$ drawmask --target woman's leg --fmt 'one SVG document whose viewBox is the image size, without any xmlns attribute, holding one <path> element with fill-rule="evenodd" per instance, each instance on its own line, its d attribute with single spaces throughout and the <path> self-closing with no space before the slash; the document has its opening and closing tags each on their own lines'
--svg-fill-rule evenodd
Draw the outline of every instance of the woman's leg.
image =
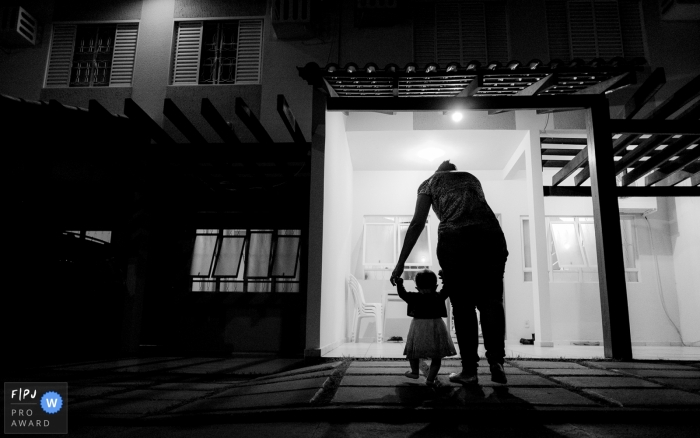
<svg viewBox="0 0 700 438">
<path fill-rule="evenodd" d="M 479 361 L 478 348 L 479 344 L 478 329 L 478 321 L 475 309 L 475 304 L 469 300 L 464 291 L 449 298 L 453 307 L 453 315 L 458 346 L 461 358 L 463 375 L 475 375 L 477 370 Z"/>
<path fill-rule="evenodd" d="M 409 361 L 411 368 L 411 373 L 414 374 L 419 374 L 420 370 L 419 369 L 419 359 L 409 359 Z"/>
<path fill-rule="evenodd" d="M 426 376 L 427 381 L 434 382 L 438 374 L 439 370 L 441 366 L 441 358 L 439 357 L 434 357 L 436 358 L 432 358 L 428 374 L 427 378 Z"/>
</svg>

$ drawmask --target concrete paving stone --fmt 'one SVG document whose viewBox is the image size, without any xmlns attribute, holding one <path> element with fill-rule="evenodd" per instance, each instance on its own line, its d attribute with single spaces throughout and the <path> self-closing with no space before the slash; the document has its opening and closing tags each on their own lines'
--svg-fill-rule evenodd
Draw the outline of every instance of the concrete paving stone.
<svg viewBox="0 0 700 438">
<path fill-rule="evenodd" d="M 402 367 L 349 367 L 346 371 L 345 375 L 400 375 L 402 376 L 405 372 L 410 370 L 410 366 L 406 365 Z"/>
<path fill-rule="evenodd" d="M 525 361 L 520 360 L 516 361 L 511 361 L 518 366 L 525 368 L 544 369 L 544 368 L 555 369 L 585 369 L 587 368 L 577 363 L 571 362 L 549 361 Z"/>
<path fill-rule="evenodd" d="M 341 360 L 336 362 L 326 363 L 317 365 L 309 366 L 292 370 L 274 374 L 269 376 L 265 376 L 254 379 L 256 380 L 261 380 L 272 379 L 281 377 L 298 375 L 316 372 L 316 371 L 333 370 L 343 363 Z"/>
<path fill-rule="evenodd" d="M 199 400 L 177 408 L 172 411 L 172 413 L 205 412 L 228 410 L 258 408 L 269 408 L 303 404 L 306 406 L 319 389 L 317 388 L 294 391 L 286 391 L 268 394 L 254 394 L 243 397 L 236 396 L 221 398 L 210 398 Z"/>
<path fill-rule="evenodd" d="M 210 383 L 188 382 L 171 382 L 169 383 L 163 383 L 155 385 L 150 389 L 165 390 L 179 390 L 202 391 L 215 391 L 233 386 L 231 384 L 217 383 Z"/>
<path fill-rule="evenodd" d="M 163 390 L 143 389 L 139 389 L 107 396 L 104 398 L 117 399 L 146 400 L 187 400 L 206 396 L 207 392 L 200 391 L 178 390 Z"/>
<path fill-rule="evenodd" d="M 158 412 L 169 408 L 181 403 L 181 400 L 137 400 L 115 399 L 102 399 L 98 400 L 93 400 L 78 404 L 69 408 L 71 412 L 83 414 L 134 414 L 143 415 Z"/>
<path fill-rule="evenodd" d="M 235 387 L 243 386 L 247 386 L 281 382 L 302 380 L 306 379 L 310 379 L 318 377 L 328 377 L 334 372 L 330 370 L 326 370 L 324 371 L 315 372 L 300 374 L 290 375 L 286 375 L 281 377 L 275 378 L 268 378 L 264 380 L 260 380 L 256 379 L 250 380 L 236 384 Z"/>
<path fill-rule="evenodd" d="M 656 369 L 679 370 L 693 371 L 697 369 L 688 365 L 662 361 L 652 362 L 599 362 L 592 361 L 585 363 L 593 367 L 609 369 Z"/>
<path fill-rule="evenodd" d="M 70 396 L 81 397 L 97 397 L 102 396 L 106 394 L 118 392 L 123 390 L 126 388 L 122 388 L 110 386 L 81 387 L 73 387 L 69 385 L 68 389 L 68 393 Z"/>
<path fill-rule="evenodd" d="M 514 386 L 551 387 L 557 386 L 557 384 L 543 377 L 532 375 L 507 375 L 508 382 L 506 386 L 510 387 Z M 489 375 L 484 376 L 479 376 L 478 383 L 482 386 L 504 386 L 501 384 L 492 382 Z M 440 376 L 441 383 L 451 386 L 463 386 L 459 383 L 451 382 L 447 377 Z"/>
<path fill-rule="evenodd" d="M 303 361 L 302 359 L 274 359 L 231 371 L 227 373 L 246 374 L 274 374 L 282 371 Z"/>
<path fill-rule="evenodd" d="M 526 371 L 512 366 L 510 367 L 503 367 L 507 375 L 516 374 L 521 375 L 531 375 Z M 456 367 L 441 367 L 439 373 L 440 375 L 461 372 L 462 368 L 460 366 Z M 477 375 L 489 375 L 491 374 L 489 366 L 481 366 L 477 368 Z"/>
<path fill-rule="evenodd" d="M 660 378 L 654 377 L 653 380 L 664 385 L 668 385 L 690 391 L 700 391 L 700 379 L 671 378 Z"/>
<path fill-rule="evenodd" d="M 117 360 L 97 363 L 91 363 L 87 364 L 62 367 L 56 367 L 55 370 L 68 371 L 98 371 L 141 365 L 158 362 L 169 361 L 179 359 L 178 357 L 153 357 L 149 358 L 138 358 Z"/>
<path fill-rule="evenodd" d="M 631 377 L 608 377 L 604 376 L 578 377 L 571 376 L 571 377 L 562 376 L 558 377 L 554 377 L 555 380 L 572 386 L 584 388 L 651 388 L 660 387 L 660 385 L 640 379 L 638 379 Z"/>
<path fill-rule="evenodd" d="M 401 375 L 387 376 L 389 375 L 381 376 L 353 375 L 345 375 L 340 383 L 340 387 L 347 386 L 356 386 L 369 387 L 380 386 L 384 387 L 405 386 L 425 386 L 424 383 L 425 379 L 421 378 L 417 379 L 411 379 Z"/>
<path fill-rule="evenodd" d="M 116 371 L 120 372 L 139 373 L 158 371 L 167 371 L 175 368 L 207 362 L 212 362 L 216 360 L 212 358 L 186 358 L 184 359 L 180 359 L 150 364 L 137 365 L 118 369 Z"/>
<path fill-rule="evenodd" d="M 429 388 L 424 385 L 417 385 L 414 387 L 396 386 L 374 387 L 363 388 L 355 387 L 339 387 L 331 403 L 344 404 L 358 404 L 375 405 L 398 404 L 412 406 L 421 405 L 424 401 L 435 397 L 435 393 Z"/>
<path fill-rule="evenodd" d="M 621 369 L 620 371 L 630 374 L 645 377 L 654 377 L 677 378 L 700 379 L 700 370 L 691 371 L 683 370 L 664 370 L 656 369 L 652 370 L 648 369 Z"/>
<path fill-rule="evenodd" d="M 226 390 L 213 396 L 213 398 L 217 398 L 237 396 L 246 396 L 252 394 L 270 394 L 288 391 L 293 391 L 316 388 L 318 390 L 328 378 L 322 377 L 321 378 L 296 380 L 274 383 L 270 383 L 237 387 Z"/>
<path fill-rule="evenodd" d="M 400 367 L 410 367 L 408 360 L 399 360 L 395 361 L 353 361 L 348 368 L 359 367 L 368 367 L 372 368 L 383 367 L 391 367 L 395 368 Z M 461 367 L 461 361 L 455 360 L 442 360 L 442 367 Z M 484 367 L 488 368 L 488 362 L 484 360 L 479 362 L 479 367 Z M 508 368 L 511 366 L 508 362 L 503 365 Z M 428 364 L 430 364 L 430 360 L 428 359 L 424 361 Z"/>
<path fill-rule="evenodd" d="M 519 388 L 507 388 L 510 396 L 520 399 L 526 403 L 534 405 L 580 406 L 597 406 L 596 403 L 575 393 L 562 388 Z M 497 390 L 500 388 L 494 388 Z"/>
<path fill-rule="evenodd" d="M 591 391 L 620 402 L 625 406 L 662 406 L 671 407 L 700 406 L 700 395 L 698 395 L 674 389 L 656 389 L 652 388 L 648 389 L 605 389 L 599 388 Z"/>
<path fill-rule="evenodd" d="M 175 369 L 175 372 L 187 374 L 205 374 L 220 373 L 235 368 L 242 368 L 249 364 L 252 364 L 261 359 L 258 358 L 235 358 L 231 359 L 227 359 L 215 362 L 199 364 L 187 367 Z"/>
<path fill-rule="evenodd" d="M 540 368 L 539 369 L 533 368 L 532 371 L 543 374 L 549 376 L 619 376 L 619 374 L 612 372 L 604 370 L 592 369 L 582 369 L 574 368 L 562 369 Z"/>
</svg>

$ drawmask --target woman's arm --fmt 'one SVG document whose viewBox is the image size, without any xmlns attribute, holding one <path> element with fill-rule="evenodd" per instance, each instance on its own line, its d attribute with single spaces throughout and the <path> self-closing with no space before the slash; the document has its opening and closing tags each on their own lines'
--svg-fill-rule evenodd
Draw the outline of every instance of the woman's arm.
<svg viewBox="0 0 700 438">
<path fill-rule="evenodd" d="M 431 196 L 420 193 L 417 197 L 415 210 L 413 218 L 408 228 L 399 259 L 390 279 L 392 285 L 395 284 L 395 278 L 401 276 L 403 272 L 405 262 L 410 254 L 424 228 L 431 204 Z"/>
</svg>

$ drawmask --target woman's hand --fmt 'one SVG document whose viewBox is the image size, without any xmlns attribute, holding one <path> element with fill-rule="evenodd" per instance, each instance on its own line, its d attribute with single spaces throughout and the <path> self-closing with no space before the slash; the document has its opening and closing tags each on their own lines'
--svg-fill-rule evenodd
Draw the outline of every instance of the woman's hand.
<svg viewBox="0 0 700 438">
<path fill-rule="evenodd" d="M 391 275 L 390 281 L 393 286 L 397 285 L 396 284 L 396 279 L 401 277 L 403 273 L 404 269 L 404 264 L 400 263 L 402 264 L 397 264 Z"/>
</svg>

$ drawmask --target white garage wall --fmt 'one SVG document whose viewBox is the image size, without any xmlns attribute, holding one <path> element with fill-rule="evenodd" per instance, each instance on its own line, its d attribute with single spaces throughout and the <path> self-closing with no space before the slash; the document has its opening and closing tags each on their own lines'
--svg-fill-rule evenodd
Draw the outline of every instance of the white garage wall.
<svg viewBox="0 0 700 438">
<path fill-rule="evenodd" d="M 320 338 L 321 354 L 345 341 L 346 337 L 345 330 L 346 296 L 347 292 L 346 278 L 350 271 L 351 242 L 353 173 L 345 129 L 345 116 L 340 112 L 326 112 L 326 127 L 323 222 L 321 311 Z"/>
</svg>

